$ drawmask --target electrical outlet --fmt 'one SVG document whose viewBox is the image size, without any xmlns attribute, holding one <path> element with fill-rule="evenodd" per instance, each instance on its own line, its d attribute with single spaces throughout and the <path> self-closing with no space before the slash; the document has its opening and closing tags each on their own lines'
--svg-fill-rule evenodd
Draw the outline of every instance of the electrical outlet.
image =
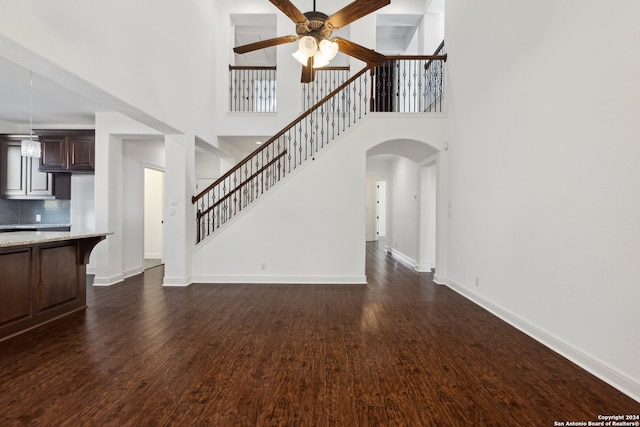
<svg viewBox="0 0 640 427">
<path fill-rule="evenodd" d="M 479 277 L 475 277 L 475 286 L 478 287 L 480 286 L 480 281 Z"/>
<path fill-rule="evenodd" d="M 36 214 L 35 219 L 35 221 L 39 223 L 40 221 L 41 223 L 41 216 L 40 214 Z"/>
<path fill-rule="evenodd" d="M 267 271 L 267 263 L 262 263 L 261 266 L 261 270 L 263 271 Z"/>
</svg>

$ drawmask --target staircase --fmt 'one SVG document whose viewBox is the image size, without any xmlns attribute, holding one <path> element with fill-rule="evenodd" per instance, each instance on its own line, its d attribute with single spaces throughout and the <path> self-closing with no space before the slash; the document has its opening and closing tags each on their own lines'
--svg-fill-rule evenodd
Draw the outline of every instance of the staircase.
<svg viewBox="0 0 640 427">
<path fill-rule="evenodd" d="M 197 243 L 202 241 L 256 200 L 278 182 L 309 159 L 313 160 L 316 153 L 368 114 L 375 111 L 412 112 L 441 111 L 444 82 L 444 63 L 446 59 L 443 43 L 433 56 L 389 57 L 382 66 L 373 68 L 366 67 L 331 92 L 192 199 L 197 209 Z"/>
</svg>

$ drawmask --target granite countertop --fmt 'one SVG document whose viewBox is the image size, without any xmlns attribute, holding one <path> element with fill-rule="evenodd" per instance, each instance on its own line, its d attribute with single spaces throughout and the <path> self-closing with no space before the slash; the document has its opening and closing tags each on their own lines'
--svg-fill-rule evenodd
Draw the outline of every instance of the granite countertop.
<svg viewBox="0 0 640 427">
<path fill-rule="evenodd" d="M 71 232 L 49 231 L 16 231 L 18 232 L 4 233 L 0 233 L 0 248 L 18 246 L 29 245 L 85 238 L 105 236 L 113 234 L 112 232 Z"/>
<path fill-rule="evenodd" d="M 43 229 L 52 228 L 67 227 L 71 227 L 71 224 L 49 224 L 35 223 L 33 224 L 0 224 L 0 230 L 9 230 L 32 229 Z"/>
</svg>

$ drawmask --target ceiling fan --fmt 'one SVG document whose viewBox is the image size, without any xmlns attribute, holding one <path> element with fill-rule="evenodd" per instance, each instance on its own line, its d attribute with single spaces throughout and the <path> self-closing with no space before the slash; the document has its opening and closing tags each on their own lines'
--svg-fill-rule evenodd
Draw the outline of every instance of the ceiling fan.
<svg viewBox="0 0 640 427">
<path fill-rule="evenodd" d="M 381 65 L 385 59 L 384 55 L 340 37 L 330 38 L 333 31 L 343 27 L 389 4 L 392 0 L 356 0 L 330 16 L 316 10 L 315 0 L 313 4 L 313 11 L 303 13 L 289 0 L 268 0 L 289 17 L 296 25 L 296 36 L 291 35 L 274 38 L 236 47 L 232 50 L 236 53 L 241 54 L 282 44 L 299 41 L 299 50 L 292 55 L 303 65 L 301 83 L 313 82 L 315 75 L 315 69 L 326 65 L 337 54 L 338 50 L 344 53 L 371 65 Z"/>
</svg>

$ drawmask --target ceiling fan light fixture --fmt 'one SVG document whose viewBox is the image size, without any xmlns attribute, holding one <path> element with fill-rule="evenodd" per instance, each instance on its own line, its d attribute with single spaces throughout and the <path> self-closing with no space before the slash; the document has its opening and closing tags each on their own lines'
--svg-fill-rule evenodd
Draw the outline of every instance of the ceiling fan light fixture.
<svg viewBox="0 0 640 427">
<path fill-rule="evenodd" d="M 323 54 L 329 62 L 336 56 L 339 50 L 339 46 L 336 42 L 324 39 L 320 42 L 319 46 L 320 52 L 321 50 Z"/>
</svg>

